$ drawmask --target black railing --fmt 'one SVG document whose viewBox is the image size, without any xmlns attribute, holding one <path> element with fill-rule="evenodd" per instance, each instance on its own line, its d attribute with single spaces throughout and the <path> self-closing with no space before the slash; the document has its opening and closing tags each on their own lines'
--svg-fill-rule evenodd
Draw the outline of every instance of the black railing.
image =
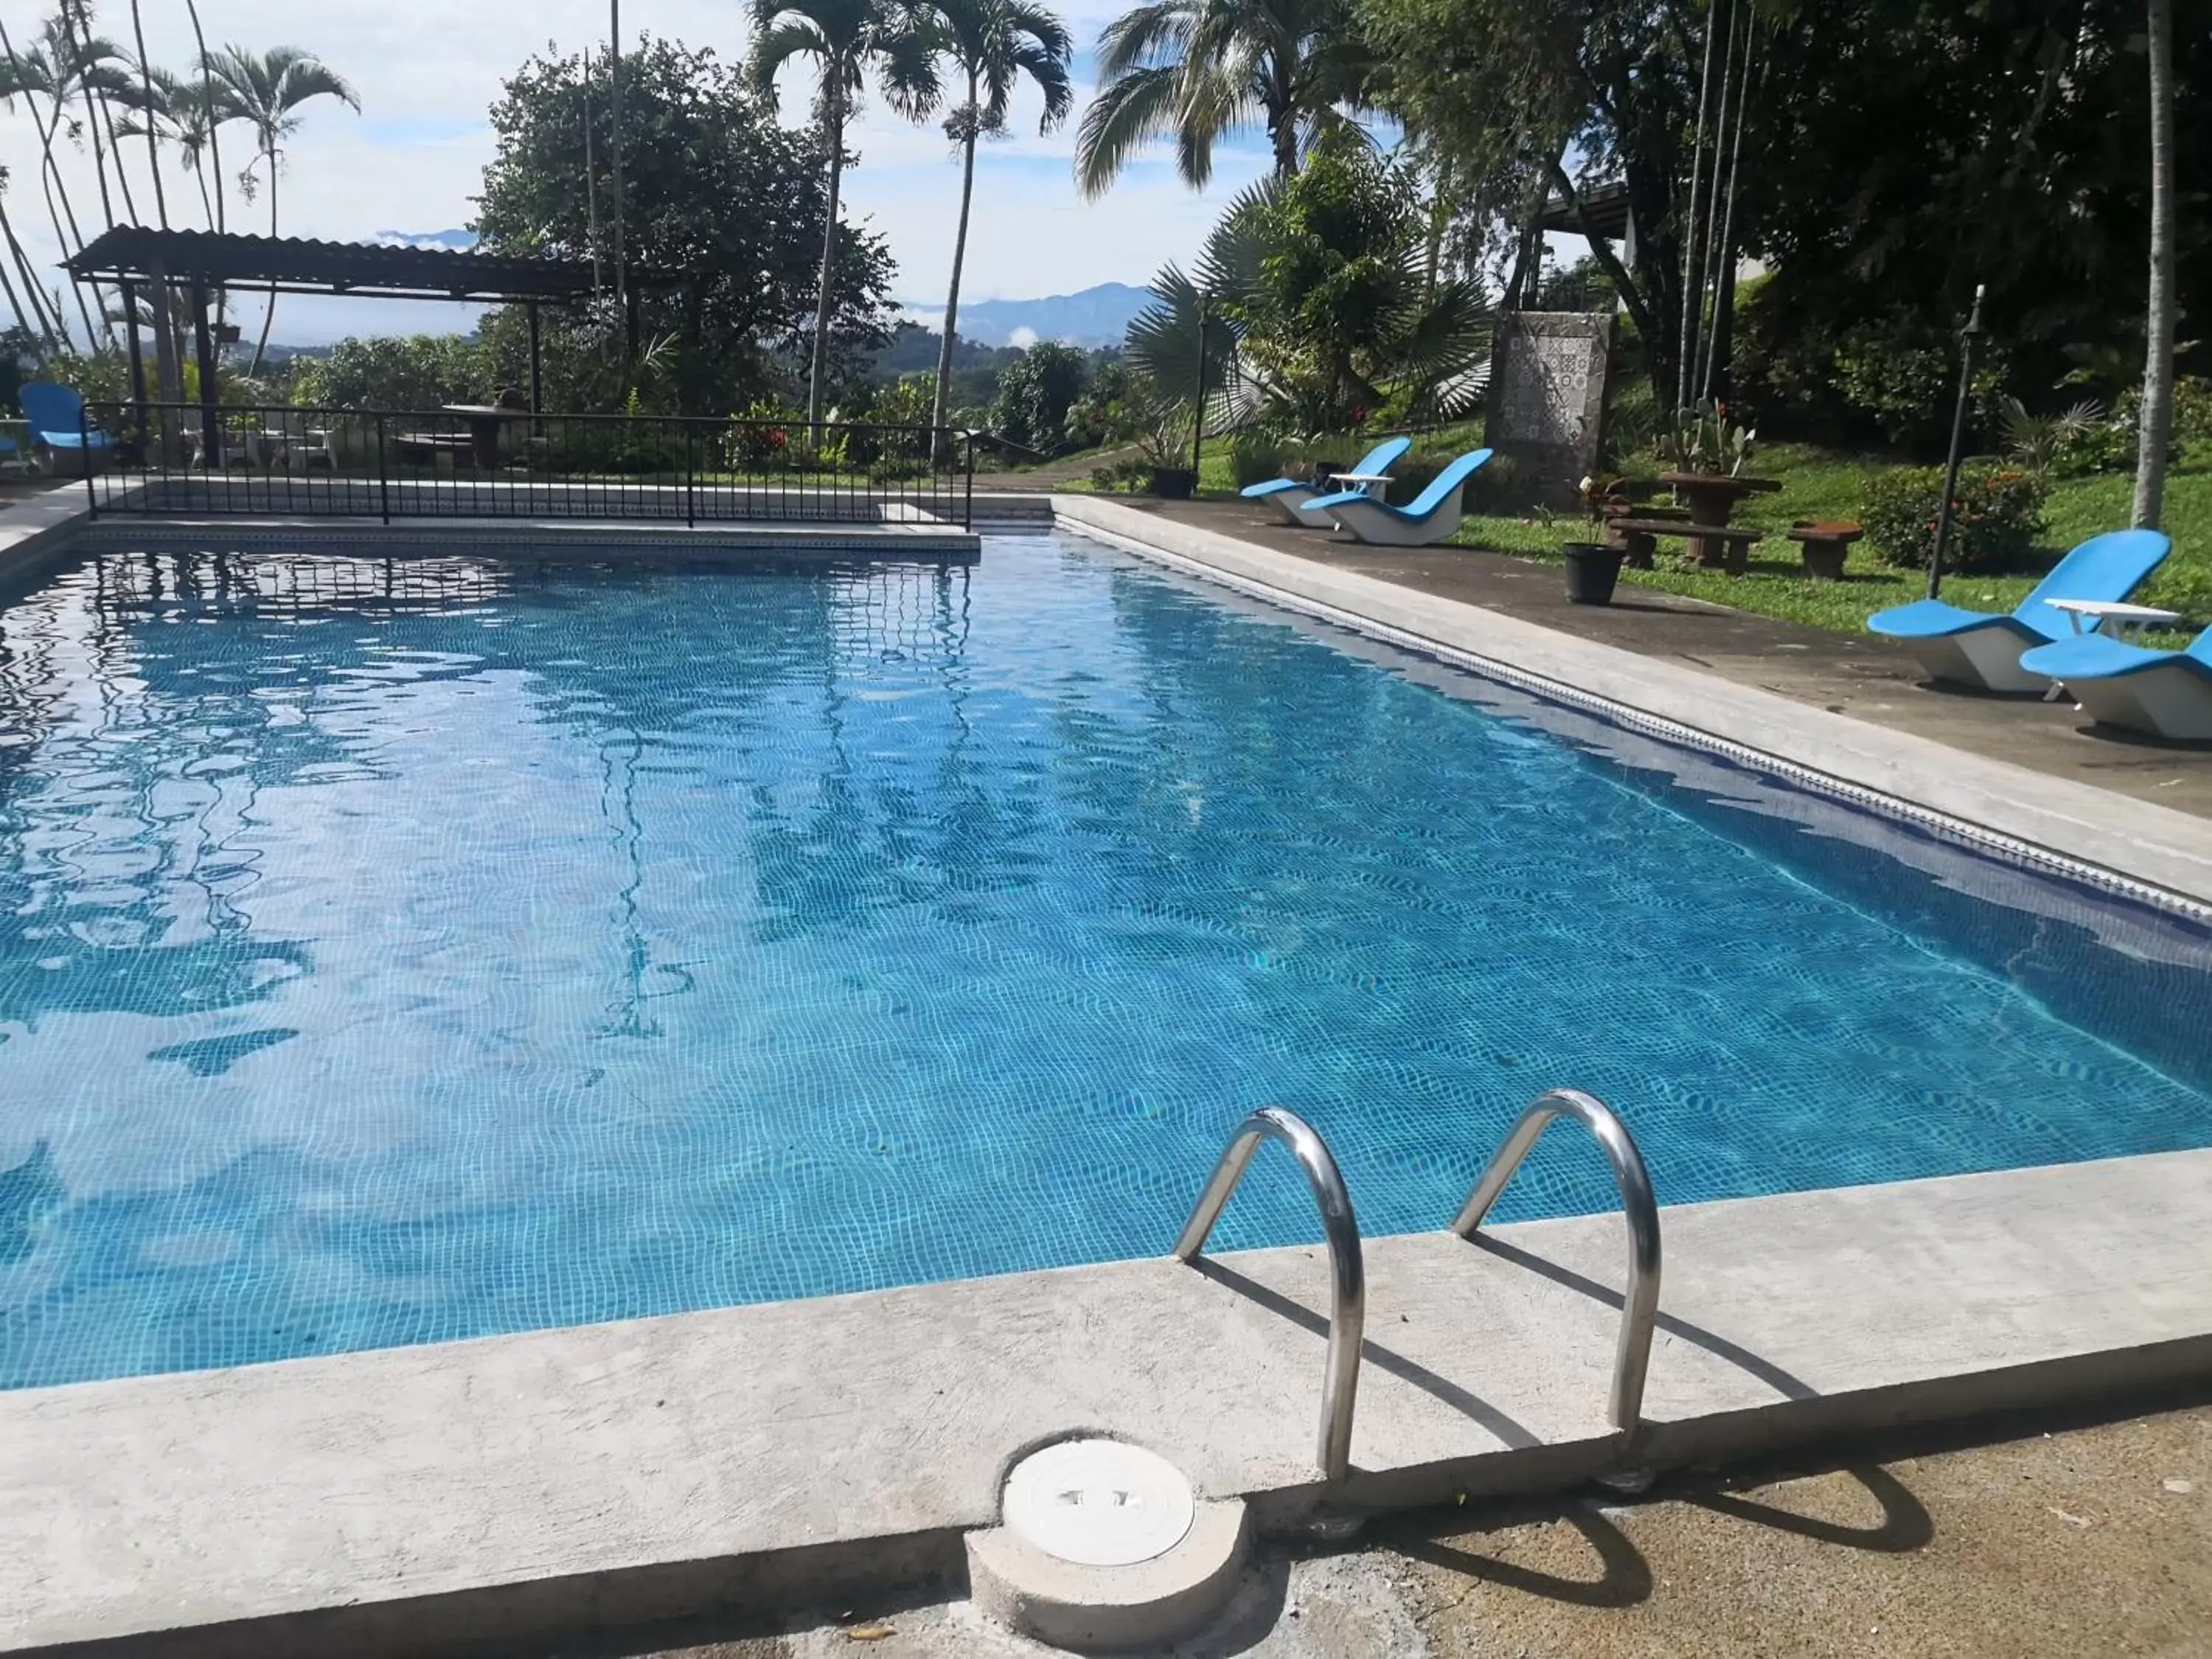
<svg viewBox="0 0 2212 1659">
<path fill-rule="evenodd" d="M 744 522 L 970 526 L 974 463 L 972 435 L 951 428 L 796 420 L 546 414 L 486 405 L 412 413 L 310 407 L 128 403 L 86 406 L 87 495 L 94 515 L 164 516 L 656 520 L 697 524 Z"/>
</svg>

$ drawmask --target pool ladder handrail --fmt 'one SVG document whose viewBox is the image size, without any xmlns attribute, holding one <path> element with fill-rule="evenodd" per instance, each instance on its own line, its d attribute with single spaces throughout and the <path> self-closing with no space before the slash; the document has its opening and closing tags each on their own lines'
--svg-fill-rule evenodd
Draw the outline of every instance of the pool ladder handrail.
<svg viewBox="0 0 2212 1659">
<path fill-rule="evenodd" d="M 1611 1421 L 1630 1437 L 1639 1427 L 1661 1285 L 1662 1243 L 1657 1206 L 1647 1169 L 1632 1136 L 1616 1113 L 1594 1096 L 1577 1090 L 1558 1089 L 1540 1096 L 1526 1110 L 1483 1170 L 1449 1231 L 1470 1240 L 1538 1139 L 1556 1118 L 1570 1115 L 1588 1127 L 1607 1154 L 1621 1195 L 1629 1243 L 1628 1273 L 1610 1398 Z"/>
<path fill-rule="evenodd" d="M 1270 1107 L 1254 1111 L 1238 1126 L 1201 1193 L 1171 1254 L 1174 1259 L 1187 1264 L 1198 1255 L 1263 1139 L 1284 1144 L 1304 1170 L 1319 1208 L 1331 1262 L 1332 1295 L 1317 1459 L 1326 1480 L 1338 1480 L 1347 1473 L 1365 1311 L 1364 1257 L 1359 1231 L 1350 1197 L 1338 1165 L 1319 1133 L 1301 1117 L 1282 1108 Z"/>
</svg>

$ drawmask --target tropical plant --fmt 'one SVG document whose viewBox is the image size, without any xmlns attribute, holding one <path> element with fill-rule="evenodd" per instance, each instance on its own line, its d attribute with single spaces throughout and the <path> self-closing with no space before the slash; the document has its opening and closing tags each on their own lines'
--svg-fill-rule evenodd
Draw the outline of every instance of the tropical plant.
<svg viewBox="0 0 2212 1659">
<path fill-rule="evenodd" d="M 1699 404 L 1678 410 L 1660 432 L 1655 445 L 1659 456 L 1674 471 L 1732 477 L 1738 476 L 1751 456 L 1757 431 L 1729 420 L 1727 404 L 1708 398 Z"/>
<path fill-rule="evenodd" d="M 300 129 L 302 106 L 317 97 L 333 97 L 359 113 L 361 102 L 349 84 L 311 53 L 294 46 L 279 46 L 258 54 L 233 44 L 211 57 L 207 66 L 219 88 L 217 95 L 226 113 L 251 125 L 255 136 L 257 159 L 240 173 L 240 185 L 249 201 L 255 188 L 266 189 L 270 237 L 278 235 L 278 183 L 284 142 Z M 272 283 L 249 374 L 258 374 L 270 337 L 277 288 Z M 258 171 L 265 162 L 265 179 Z"/>
<path fill-rule="evenodd" d="M 819 427 L 824 398 L 834 263 L 848 123 L 855 112 L 871 69 L 876 72 L 893 109 L 909 118 L 921 119 L 936 103 L 940 90 L 933 57 L 940 41 L 932 21 L 909 0 L 748 0 L 754 36 L 749 70 L 757 94 L 773 109 L 776 74 L 796 58 L 813 60 L 817 76 L 816 114 L 828 184 L 808 389 L 809 427 Z"/>
<path fill-rule="evenodd" d="M 1103 194 L 1139 148 L 1161 139 L 1174 141 L 1179 173 L 1194 189 L 1210 180 L 1214 146 L 1228 134 L 1257 123 L 1266 130 L 1279 178 L 1296 173 L 1302 151 L 1322 131 L 1342 122 L 1346 112 L 1367 105 L 1368 59 L 1352 25 L 1349 0 L 1151 0 L 1115 19 L 1103 32 L 1097 46 L 1099 92 L 1079 128 L 1076 161 L 1077 181 L 1085 196 Z"/>
<path fill-rule="evenodd" d="M 929 425 L 945 427 L 978 139 L 1004 131 L 1010 100 L 1018 80 L 1024 75 L 1037 86 L 1044 100 L 1039 132 L 1048 132 L 1066 118 L 1073 97 L 1066 68 L 1073 45 L 1060 18 L 1030 0 L 934 0 L 944 53 L 965 84 L 965 98 L 947 117 L 944 129 L 962 153 L 963 179 L 956 240 Z"/>
<path fill-rule="evenodd" d="M 1964 574 L 2015 568 L 2031 551 L 2042 528 L 2043 483 L 2021 468 L 1976 463 L 1962 467 L 1952 498 L 1952 534 L 1946 550 L 1949 568 Z M 1943 491 L 1944 468 L 1884 468 L 1867 475 L 1860 517 L 1869 544 L 1880 560 L 1895 568 L 1923 569 L 1930 562 Z"/>
<path fill-rule="evenodd" d="M 1154 304 L 1129 327 L 1127 347 L 1133 366 L 1193 397 L 1202 376 L 1209 428 L 1243 424 L 1256 416 L 1300 437 L 1352 433 L 1385 408 L 1403 422 L 1451 417 L 1464 411 L 1474 397 L 1474 373 L 1489 349 L 1489 307 L 1474 283 L 1432 274 L 1410 169 L 1380 157 L 1353 133 L 1325 136 L 1296 177 L 1263 179 L 1233 201 L 1188 276 L 1170 266 L 1153 283 Z"/>
<path fill-rule="evenodd" d="M 1999 424 L 2007 459 L 2035 478 L 2046 483 L 2064 457 L 2081 446 L 2105 411 L 2095 399 L 2081 399 L 2062 412 L 2033 414 L 2018 398 L 2008 395 L 2001 400 Z"/>
</svg>

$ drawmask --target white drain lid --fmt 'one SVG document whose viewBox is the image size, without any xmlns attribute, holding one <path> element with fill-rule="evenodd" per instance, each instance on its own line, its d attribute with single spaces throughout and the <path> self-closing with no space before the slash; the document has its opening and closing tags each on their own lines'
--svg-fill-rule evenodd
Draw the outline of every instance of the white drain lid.
<svg viewBox="0 0 2212 1659">
<path fill-rule="evenodd" d="M 1018 1537 L 1060 1560 L 1091 1566 L 1127 1566 L 1152 1559 L 1174 1547 L 1189 1533 L 1195 1513 L 1190 1484 L 1173 1465 L 1142 1447 L 1091 1437 L 1048 1445 L 1013 1467 L 1003 1494 L 1003 1524 Z"/>
</svg>

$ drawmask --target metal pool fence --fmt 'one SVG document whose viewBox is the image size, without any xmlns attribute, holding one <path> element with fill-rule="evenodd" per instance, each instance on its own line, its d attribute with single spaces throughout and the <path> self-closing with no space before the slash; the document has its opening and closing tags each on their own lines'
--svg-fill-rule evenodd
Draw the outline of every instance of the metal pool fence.
<svg viewBox="0 0 2212 1659">
<path fill-rule="evenodd" d="M 410 412 L 278 405 L 222 405 L 130 402 L 87 406 L 82 416 L 88 497 L 93 516 L 553 520 L 887 524 L 969 527 L 974 469 L 973 434 L 951 428 L 862 423 L 655 416 L 544 414 L 486 404 Z"/>
</svg>

